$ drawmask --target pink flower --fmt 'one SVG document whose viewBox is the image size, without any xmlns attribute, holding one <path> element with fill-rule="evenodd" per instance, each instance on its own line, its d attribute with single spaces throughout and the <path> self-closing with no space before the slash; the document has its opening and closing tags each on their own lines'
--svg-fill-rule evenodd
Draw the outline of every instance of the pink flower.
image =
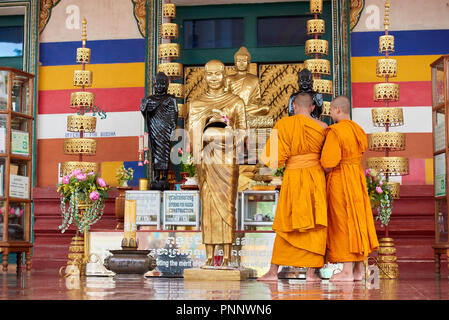
<svg viewBox="0 0 449 320">
<path fill-rule="evenodd" d="M 87 179 L 87 175 L 82 173 L 80 173 L 76 175 L 77 180 L 79 181 L 83 181 Z"/>
<path fill-rule="evenodd" d="M 98 200 L 100 196 L 100 195 L 97 191 L 93 191 L 89 194 L 89 198 L 94 202 Z"/>
<path fill-rule="evenodd" d="M 95 172 L 92 171 L 87 174 L 89 175 L 95 175 Z"/>
<path fill-rule="evenodd" d="M 69 184 L 70 180 L 70 177 L 68 176 L 64 176 L 62 179 L 63 184 Z"/>
<path fill-rule="evenodd" d="M 20 209 L 18 216 L 19 217 L 21 217 L 23 214 L 24 210 L 22 209 Z"/>
<path fill-rule="evenodd" d="M 14 208 L 10 208 L 10 213 L 11 215 L 15 214 L 15 209 Z"/>
<path fill-rule="evenodd" d="M 370 173 L 370 169 L 366 169 L 365 171 L 365 175 L 369 174 Z"/>
<path fill-rule="evenodd" d="M 83 172 L 79 169 L 74 169 L 70 175 L 68 176 L 71 177 L 72 177 L 82 173 Z"/>
<path fill-rule="evenodd" d="M 226 124 L 229 125 L 229 119 L 227 115 L 223 115 L 222 117 Z"/>
<path fill-rule="evenodd" d="M 138 166 L 143 166 L 143 165 L 142 161 L 139 161 L 138 164 Z"/>
<path fill-rule="evenodd" d="M 380 194 L 384 192 L 383 191 L 382 188 L 378 186 L 377 188 L 376 186 L 376 192 Z"/>
<path fill-rule="evenodd" d="M 381 179 L 379 183 L 380 185 L 381 187 L 383 185 L 383 181 Z"/>
<path fill-rule="evenodd" d="M 97 183 L 102 187 L 106 187 L 107 185 L 104 179 L 100 177 L 97 178 Z"/>
<path fill-rule="evenodd" d="M 0 208 L 0 214 L 4 214 L 3 208 Z"/>
<path fill-rule="evenodd" d="M 178 148 L 178 155 L 180 155 L 180 157 L 183 153 L 182 148 Z"/>
<path fill-rule="evenodd" d="M 146 158 L 144 161 L 144 164 L 148 164 L 149 162 Z"/>
</svg>

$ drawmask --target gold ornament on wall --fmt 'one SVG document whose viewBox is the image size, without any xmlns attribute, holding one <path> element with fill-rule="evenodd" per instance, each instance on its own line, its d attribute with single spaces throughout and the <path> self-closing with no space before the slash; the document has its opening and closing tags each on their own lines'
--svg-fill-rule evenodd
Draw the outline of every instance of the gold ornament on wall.
<svg viewBox="0 0 449 320">
<path fill-rule="evenodd" d="M 397 75 L 397 60 L 388 58 L 390 59 L 378 59 L 376 63 L 376 75 L 379 77 L 387 77 L 385 76 L 392 77 L 396 77 Z"/>
<path fill-rule="evenodd" d="M 157 71 L 159 72 L 163 72 L 169 77 L 182 77 L 183 75 L 183 65 L 180 63 L 173 63 L 169 62 L 171 63 L 162 63 L 158 64 Z"/>
<path fill-rule="evenodd" d="M 379 107 L 372 109 L 372 113 L 373 125 L 377 127 L 386 126 L 386 125 L 391 126 L 401 126 L 404 124 L 403 109 L 398 107 Z"/>
<path fill-rule="evenodd" d="M 91 49 L 89 48 L 77 48 L 76 58 L 76 62 L 79 63 L 90 63 L 91 51 Z"/>
<path fill-rule="evenodd" d="M 385 101 L 383 100 L 395 101 L 399 100 L 399 85 L 395 83 L 379 83 L 374 85 L 374 101 Z"/>
<path fill-rule="evenodd" d="M 305 63 L 305 68 L 309 70 L 311 73 L 316 74 L 330 75 L 331 71 L 330 61 L 325 59 L 307 59 L 309 60 L 305 60 L 304 65 Z"/>
<path fill-rule="evenodd" d="M 90 132 L 95 132 L 96 128 L 96 117 L 85 115 L 69 115 L 67 118 L 67 131 L 72 132 L 77 132 L 82 131 L 92 133 Z"/>
<path fill-rule="evenodd" d="M 174 95 L 175 97 L 179 98 L 183 98 L 184 96 L 184 85 L 179 83 L 170 83 L 168 87 L 168 94 Z"/>
<path fill-rule="evenodd" d="M 163 5 L 163 17 L 166 18 L 176 18 L 176 8 L 175 4 L 171 3 L 167 3 Z"/>
<path fill-rule="evenodd" d="M 163 23 L 162 25 L 161 23 L 160 37 L 165 38 L 177 38 L 178 36 L 178 25 L 175 23 Z"/>
<path fill-rule="evenodd" d="M 390 176 L 407 175 L 409 174 L 409 162 L 408 158 L 402 157 L 372 157 L 367 159 L 366 164 L 368 168 L 377 170 L 379 172 L 390 175 Z"/>
<path fill-rule="evenodd" d="M 325 33 L 325 21 L 322 19 L 311 19 L 307 21 L 307 34 L 310 35 L 321 35 Z"/>
<path fill-rule="evenodd" d="M 319 39 L 308 39 L 310 40 L 306 40 L 305 47 L 305 51 L 306 55 L 316 56 L 315 55 L 315 54 L 322 55 L 328 55 L 328 42 L 327 40 Z"/>
<path fill-rule="evenodd" d="M 71 174 L 73 170 L 78 169 L 82 170 L 84 172 L 98 172 L 98 164 L 94 162 L 88 162 L 70 161 L 68 162 L 63 162 L 61 166 L 61 170 L 63 175 L 69 175 Z"/>
<path fill-rule="evenodd" d="M 330 94 L 330 96 L 333 92 L 332 82 L 331 80 L 321 79 L 314 79 L 313 82 L 313 90 L 319 93 L 326 94 Z"/>
<path fill-rule="evenodd" d="M 74 73 L 73 81 L 73 85 L 77 87 L 91 87 L 92 85 L 92 81 L 93 75 L 92 71 L 86 70 L 75 70 Z"/>
<path fill-rule="evenodd" d="M 330 116 L 330 102 L 328 101 L 323 101 L 323 110 L 322 115 L 326 116 Z"/>
<path fill-rule="evenodd" d="M 80 154 L 89 155 L 95 155 L 97 146 L 96 140 L 92 139 L 84 138 L 71 138 L 73 139 L 68 139 L 64 140 L 63 148 L 64 154 L 69 155 L 76 155 Z"/>
<path fill-rule="evenodd" d="M 379 53 L 390 53 L 394 52 L 394 36 L 388 35 L 384 35 L 379 37 Z"/>
<path fill-rule="evenodd" d="M 310 13 L 313 14 L 321 14 L 323 9 L 323 1 L 321 0 L 310 0 Z"/>
<path fill-rule="evenodd" d="M 180 48 L 179 44 L 175 43 L 163 43 L 165 44 L 160 44 L 158 49 L 159 53 L 159 59 L 178 58 L 180 57 Z"/>
<path fill-rule="evenodd" d="M 95 96 L 92 92 L 81 91 L 79 92 L 75 92 L 71 93 L 70 102 L 70 106 L 73 108 L 85 108 L 92 107 L 94 106 L 94 102 Z"/>
<path fill-rule="evenodd" d="M 406 142 L 406 137 L 405 133 L 397 132 L 378 132 L 376 133 L 372 133 L 368 135 L 369 144 L 368 148 L 373 151 L 384 151 L 388 150 L 393 151 L 404 151 Z"/>
<path fill-rule="evenodd" d="M 390 186 L 390 190 L 393 197 L 393 199 L 399 199 L 400 191 L 400 183 L 396 182 L 387 182 L 388 186 Z"/>
</svg>

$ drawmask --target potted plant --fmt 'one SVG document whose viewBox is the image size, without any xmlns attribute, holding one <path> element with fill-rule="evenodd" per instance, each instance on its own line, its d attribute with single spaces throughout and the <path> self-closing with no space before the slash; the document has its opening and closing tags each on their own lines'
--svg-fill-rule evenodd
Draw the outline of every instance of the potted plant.
<svg viewBox="0 0 449 320">
<path fill-rule="evenodd" d="M 117 221 L 116 230 L 123 230 L 124 226 L 124 221 L 125 199 L 125 194 L 127 190 L 131 190 L 133 188 L 128 186 L 128 181 L 133 180 L 133 176 L 134 170 L 131 168 L 126 169 L 124 165 L 118 168 L 116 177 L 117 177 L 119 195 L 115 199 L 115 214 Z"/>
<path fill-rule="evenodd" d="M 117 175 L 116 176 L 118 180 L 118 184 L 119 186 L 128 187 L 128 181 L 133 180 L 133 176 L 134 170 L 131 168 L 126 169 L 123 164 L 117 171 Z"/>
<path fill-rule="evenodd" d="M 366 169 L 365 172 L 366 182 L 369 196 L 372 208 L 377 210 L 378 214 L 376 220 L 381 220 L 381 226 L 387 226 L 389 222 L 392 210 L 393 196 L 391 192 L 391 188 L 386 182 L 382 175 L 373 169 Z"/>
<path fill-rule="evenodd" d="M 192 154 L 187 152 L 183 152 L 181 148 L 179 149 L 178 150 L 178 156 L 181 157 L 181 176 L 187 180 L 183 183 L 186 185 L 198 185 L 198 182 L 196 178 L 196 168 L 194 163 L 193 162 L 193 158 Z"/>
<path fill-rule="evenodd" d="M 108 198 L 108 191 L 110 189 L 106 182 L 94 172 L 85 173 L 78 169 L 74 169 L 70 175 L 64 176 L 61 183 L 57 185 L 57 191 L 61 197 L 61 202 L 60 206 L 62 213 L 62 223 L 59 228 L 63 234 L 67 230 L 72 223 L 75 223 L 78 231 L 82 233 L 101 218 L 105 204 L 105 199 Z"/>
<path fill-rule="evenodd" d="M 284 165 L 281 167 L 276 169 L 273 174 L 273 179 L 271 180 L 271 184 L 277 186 L 278 186 L 282 185 L 282 182 L 285 169 L 285 165 Z"/>
</svg>

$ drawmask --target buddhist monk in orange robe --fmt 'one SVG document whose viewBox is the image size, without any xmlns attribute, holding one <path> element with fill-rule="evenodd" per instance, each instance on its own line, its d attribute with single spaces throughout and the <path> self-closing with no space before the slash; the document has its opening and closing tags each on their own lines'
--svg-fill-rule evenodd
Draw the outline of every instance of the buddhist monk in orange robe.
<svg viewBox="0 0 449 320">
<path fill-rule="evenodd" d="M 328 226 L 327 251 L 327 261 L 333 263 L 343 263 L 343 270 L 331 277 L 330 281 L 358 281 L 362 280 L 363 263 L 369 254 L 379 246 L 374 223 L 373 215 L 367 190 L 366 180 L 361 163 L 362 155 L 367 147 L 367 136 L 363 129 L 350 119 L 350 100 L 344 96 L 340 96 L 331 101 L 330 114 L 336 124 L 328 127 L 320 161 L 327 174 Z"/>
<path fill-rule="evenodd" d="M 324 144 L 326 124 L 309 116 L 314 108 L 311 96 L 307 93 L 297 95 L 293 105 L 295 112 L 294 116 L 283 118 L 276 123 L 268 141 L 260 155 L 260 159 L 270 168 L 279 168 L 285 164 L 285 169 L 274 221 L 272 227 L 276 234 L 272 255 L 270 270 L 258 280 L 265 281 L 273 281 L 278 279 L 278 266 L 308 267 L 306 281 L 321 281 L 315 273 L 315 268 L 321 268 L 324 264 L 324 257 L 326 248 L 327 222 L 326 184 L 324 171 L 319 162 L 321 149 Z"/>
</svg>

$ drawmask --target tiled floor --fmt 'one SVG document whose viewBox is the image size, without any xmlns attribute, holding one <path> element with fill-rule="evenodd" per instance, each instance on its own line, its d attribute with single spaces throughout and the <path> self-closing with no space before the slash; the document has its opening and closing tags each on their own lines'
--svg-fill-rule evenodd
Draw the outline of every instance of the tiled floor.
<svg viewBox="0 0 449 320">
<path fill-rule="evenodd" d="M 400 278 L 396 280 L 381 280 L 377 288 L 367 288 L 360 283 L 336 284 L 325 281 L 315 284 L 309 284 L 302 280 L 281 280 L 277 282 L 266 283 L 257 281 L 253 279 L 245 281 L 185 281 L 181 278 L 160 278 L 117 280 L 107 277 L 61 278 L 57 272 L 44 272 L 34 271 L 29 274 L 25 273 L 18 278 L 14 273 L 0 273 L 0 300 L 430 300 L 449 300 L 449 282 L 446 265 L 442 265 L 442 273 L 440 278 L 435 277 L 432 263 L 399 263 Z"/>
</svg>

